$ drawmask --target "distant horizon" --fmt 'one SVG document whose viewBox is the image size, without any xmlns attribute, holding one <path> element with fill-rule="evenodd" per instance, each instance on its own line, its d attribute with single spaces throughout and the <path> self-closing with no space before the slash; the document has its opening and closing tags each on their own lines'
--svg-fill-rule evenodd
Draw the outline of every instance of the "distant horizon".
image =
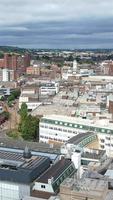
<svg viewBox="0 0 113 200">
<path fill-rule="evenodd" d="M 87 50 L 85 51 L 90 50 L 94 51 L 97 50 L 104 51 L 105 50 L 112 51 L 113 49 L 113 48 L 80 48 L 76 49 L 78 48 L 73 49 L 69 48 L 30 48 L 18 46 L 3 45 L 0 45 L 0 48 L 3 48 L 1 47 L 6 48 L 15 48 L 24 49 L 29 50 L 27 49 L 34 50 L 60 50 L 64 51 L 62 50 L 69 51 L 76 51 L 79 50 L 77 51 L 81 50 L 79 51 L 83 50 Z"/>
</svg>

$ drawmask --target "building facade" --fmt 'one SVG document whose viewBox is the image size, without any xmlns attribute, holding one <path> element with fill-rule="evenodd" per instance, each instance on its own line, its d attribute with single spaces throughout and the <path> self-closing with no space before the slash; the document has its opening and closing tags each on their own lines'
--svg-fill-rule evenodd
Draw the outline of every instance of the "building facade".
<svg viewBox="0 0 113 200">
<path fill-rule="evenodd" d="M 40 131 L 40 141 L 48 143 L 51 141 L 55 142 L 59 142 L 64 143 L 68 141 L 71 138 L 78 134 L 83 133 L 89 132 L 93 132 L 97 135 L 99 143 L 99 148 L 105 150 L 106 150 L 109 155 L 112 153 L 113 153 L 113 124 L 106 120 L 97 120 L 97 121 L 79 118 L 72 117 L 68 117 L 56 115 L 49 115 L 44 117 L 43 117 L 40 122 L 39 133 Z"/>
</svg>

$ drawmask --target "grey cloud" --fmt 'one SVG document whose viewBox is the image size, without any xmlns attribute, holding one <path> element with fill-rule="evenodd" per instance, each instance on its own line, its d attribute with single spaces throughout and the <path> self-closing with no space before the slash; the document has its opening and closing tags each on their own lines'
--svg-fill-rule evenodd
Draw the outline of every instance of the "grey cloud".
<svg viewBox="0 0 113 200">
<path fill-rule="evenodd" d="M 75 48 L 75 47 L 79 48 L 87 46 L 98 46 L 110 48 L 113 42 L 113 35 L 112 37 L 113 29 L 113 0 L 66 0 L 12 0 L 1 0 L 0 5 L 0 45 L 15 45 L 31 47 L 49 48 L 62 48 L 66 47 Z"/>
<path fill-rule="evenodd" d="M 0 13 L 0 24 L 4 25 L 19 24 L 30 22 L 42 21 L 46 21 L 67 20 L 71 19 L 76 20 L 80 18 L 95 18 L 107 16 L 107 17 L 112 16 L 113 16 L 113 1 L 111 0 L 78 0 L 41 0 L 43 1 L 37 0 L 9 0 L 1 0 L 0 7 L 1 12 Z"/>
</svg>

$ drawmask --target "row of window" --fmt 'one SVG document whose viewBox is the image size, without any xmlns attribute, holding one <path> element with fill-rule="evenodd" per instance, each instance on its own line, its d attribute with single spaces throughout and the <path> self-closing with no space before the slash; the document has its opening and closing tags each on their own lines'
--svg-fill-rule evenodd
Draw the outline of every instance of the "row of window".
<svg viewBox="0 0 113 200">
<path fill-rule="evenodd" d="M 40 125 L 41 128 L 45 128 L 53 130 L 61 131 L 66 132 L 77 134 L 77 131 L 74 131 L 60 128 L 47 126 L 48 125 Z"/>
<path fill-rule="evenodd" d="M 104 143 L 106 141 L 104 140 L 109 140 L 110 142 L 111 138 L 109 137 L 104 138 L 106 139 L 100 139 L 101 143 Z"/>
<path fill-rule="evenodd" d="M 108 133 L 112 133 L 113 131 L 113 130 L 106 129 L 102 128 L 98 128 L 88 125 L 90 126 L 86 125 L 75 124 L 64 122 L 56 121 L 52 120 L 42 119 L 42 122 L 49 123 L 53 124 L 66 126 L 76 128 L 88 130 L 97 132 Z"/>
<path fill-rule="evenodd" d="M 44 136 L 41 135 L 40 138 L 52 140 L 63 142 L 65 142 L 68 140 L 64 139 L 66 140 L 62 139 L 55 138 Z M 69 137 L 68 136 L 68 138 L 69 138 Z"/>
<path fill-rule="evenodd" d="M 45 189 L 47 187 L 44 185 L 40 185 L 42 186 L 40 187 Z"/>
<path fill-rule="evenodd" d="M 99 146 L 103 149 L 106 147 L 104 146 L 113 147 L 113 144 L 107 143 L 105 145 L 101 145 Z"/>
</svg>

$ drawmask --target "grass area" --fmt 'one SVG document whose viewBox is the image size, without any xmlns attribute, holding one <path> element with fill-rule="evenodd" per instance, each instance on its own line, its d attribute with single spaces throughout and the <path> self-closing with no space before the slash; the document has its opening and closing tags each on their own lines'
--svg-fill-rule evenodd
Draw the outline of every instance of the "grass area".
<svg viewBox="0 0 113 200">
<path fill-rule="evenodd" d="M 20 133 L 18 130 L 14 129 L 15 130 L 10 130 L 7 134 L 7 136 L 12 138 L 15 139 L 19 139 L 21 134 Z"/>
</svg>

